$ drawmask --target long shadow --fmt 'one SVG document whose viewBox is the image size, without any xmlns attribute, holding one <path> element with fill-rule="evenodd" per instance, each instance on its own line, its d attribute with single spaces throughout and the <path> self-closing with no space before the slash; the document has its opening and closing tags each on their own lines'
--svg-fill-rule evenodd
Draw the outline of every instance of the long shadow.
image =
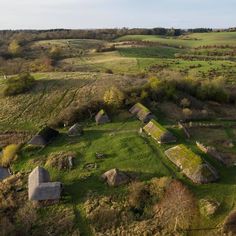
<svg viewBox="0 0 236 236">
<path fill-rule="evenodd" d="M 38 93 L 42 92 L 43 88 L 47 87 L 47 92 L 51 92 L 55 91 L 55 86 L 56 88 L 56 90 L 59 91 L 63 92 L 67 88 L 75 89 L 78 88 L 85 86 L 88 84 L 93 82 L 95 80 L 91 79 L 79 79 L 67 78 L 65 75 L 65 79 L 61 78 L 62 79 L 44 79 L 36 80 L 36 83 L 34 87 L 29 93 L 37 94 Z"/>
</svg>

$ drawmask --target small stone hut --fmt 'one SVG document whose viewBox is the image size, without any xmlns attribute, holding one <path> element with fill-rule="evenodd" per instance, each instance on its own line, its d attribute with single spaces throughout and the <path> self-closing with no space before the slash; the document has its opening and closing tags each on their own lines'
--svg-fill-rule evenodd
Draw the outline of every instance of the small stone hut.
<svg viewBox="0 0 236 236">
<path fill-rule="evenodd" d="M 103 109 L 99 111 L 95 117 L 96 124 L 100 125 L 101 124 L 109 123 L 110 121 L 110 119 L 105 111 Z"/>
<path fill-rule="evenodd" d="M 30 145 L 42 147 L 46 146 L 46 145 L 59 135 L 59 133 L 58 131 L 51 128 L 47 126 L 46 126 L 36 135 L 27 143 Z"/>
<path fill-rule="evenodd" d="M 28 196 L 29 200 L 38 201 L 55 200 L 59 200 L 60 198 L 62 188 L 62 184 L 59 182 L 50 182 L 50 176 L 48 172 L 48 171 L 41 167 L 36 167 L 30 174 L 28 178 Z"/>
<path fill-rule="evenodd" d="M 107 182 L 109 186 L 117 186 L 128 183 L 131 179 L 129 175 L 126 174 L 126 173 L 119 170 L 115 168 L 116 169 L 112 169 L 106 172 L 102 175 L 102 179 Z"/>
<path fill-rule="evenodd" d="M 78 123 L 75 124 L 71 127 L 69 128 L 68 132 L 68 136 L 72 136 L 70 137 L 77 136 L 82 136 L 83 134 L 83 127 Z"/>
</svg>

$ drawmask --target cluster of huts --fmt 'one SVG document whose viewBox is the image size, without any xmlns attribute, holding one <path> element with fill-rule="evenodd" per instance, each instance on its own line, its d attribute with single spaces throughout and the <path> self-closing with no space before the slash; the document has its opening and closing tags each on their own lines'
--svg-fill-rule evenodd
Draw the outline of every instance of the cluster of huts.
<svg viewBox="0 0 236 236">
<path fill-rule="evenodd" d="M 165 151 L 165 154 L 169 160 L 177 166 L 182 172 L 185 175 L 195 183 L 208 183 L 214 181 L 219 177 L 216 171 L 210 164 L 206 162 L 199 156 L 194 153 L 184 145 L 180 144 Z M 29 200 L 39 201 L 58 200 L 60 199 L 62 188 L 62 184 L 59 182 L 51 182 L 49 172 L 41 167 L 36 167 L 30 174 L 28 178 L 28 194 Z M 129 111 L 141 121 L 145 124 L 141 131 L 143 131 L 150 136 L 159 144 L 171 144 L 177 142 L 177 138 L 168 130 L 156 121 L 156 118 L 149 109 L 140 103 L 136 103 Z M 33 137 L 28 143 L 29 145 L 43 147 L 47 145 L 55 138 L 59 135 L 58 131 L 46 126 Z M 128 174 L 115 169 L 105 172 L 102 177 L 109 185 L 114 186 L 128 182 L 131 178 Z M 104 110 L 100 110 L 95 117 L 96 125 L 104 124 L 110 122 L 110 120 L 107 114 Z M 68 129 L 68 136 L 79 136 L 83 134 L 83 128 L 77 123 Z M 0 168 L 0 180 L 8 177 L 9 173 Z"/>
<path fill-rule="evenodd" d="M 195 183 L 200 183 L 198 184 L 213 182 L 219 178 L 217 171 L 208 163 L 189 149 L 185 145 L 181 144 L 171 148 L 165 151 L 165 154 L 169 160 L 179 168 L 182 172 L 185 175 Z M 155 117 L 148 108 L 137 102 L 129 111 L 144 123 L 147 123 L 143 128 L 144 131 L 156 141 L 160 144 L 169 144 L 177 142 L 177 138 L 174 135 L 155 120 Z"/>
<path fill-rule="evenodd" d="M 61 195 L 62 188 L 62 184 L 59 182 L 51 182 L 49 174 L 47 170 L 41 167 L 36 167 L 30 174 L 28 178 L 28 194 L 29 200 L 38 201 L 52 201 L 59 200 Z M 51 127 L 45 126 L 34 136 L 31 139 L 27 144 L 30 146 L 43 148 L 51 142 L 58 136 L 59 136 L 59 132 Z M 78 123 L 77 123 L 70 127 L 67 133 L 69 137 L 81 136 L 83 134 L 83 130 L 82 126 Z M 104 110 L 100 110 L 95 117 L 96 124 L 101 125 L 110 122 L 110 120 L 107 114 Z M 11 175 L 10 171 L 6 168 L 0 167 L 0 181 L 3 180 Z"/>
</svg>

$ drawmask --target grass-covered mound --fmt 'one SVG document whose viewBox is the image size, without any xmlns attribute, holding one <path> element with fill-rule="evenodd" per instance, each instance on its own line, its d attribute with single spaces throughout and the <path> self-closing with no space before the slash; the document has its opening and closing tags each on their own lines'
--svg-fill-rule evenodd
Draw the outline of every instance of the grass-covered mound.
<svg viewBox="0 0 236 236">
<path fill-rule="evenodd" d="M 168 150 L 164 152 L 171 162 L 172 162 L 181 169 L 183 173 L 195 183 L 201 184 L 215 181 L 218 177 L 218 175 L 215 169 L 207 163 L 199 156 L 197 155 L 185 146 L 185 145 L 182 144 L 169 149 Z"/>
<path fill-rule="evenodd" d="M 145 132 L 149 135 L 159 143 L 169 143 L 176 142 L 176 137 L 175 137 L 166 129 L 153 119 L 144 127 Z"/>
</svg>

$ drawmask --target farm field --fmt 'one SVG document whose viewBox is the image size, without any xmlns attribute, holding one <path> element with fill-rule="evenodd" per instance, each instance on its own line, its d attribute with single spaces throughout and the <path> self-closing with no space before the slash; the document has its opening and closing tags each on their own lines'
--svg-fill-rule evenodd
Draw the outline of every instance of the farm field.
<svg viewBox="0 0 236 236">
<path fill-rule="evenodd" d="M 195 33 L 185 36 L 181 36 L 173 38 L 169 37 L 156 36 L 144 35 L 138 35 L 124 36 L 118 39 L 117 41 L 145 41 L 156 42 L 161 44 L 179 47 L 187 47 L 189 48 L 203 46 L 227 45 L 229 45 L 234 46 L 235 44 L 236 33 L 234 32 L 226 32 L 228 33 L 222 32 L 218 33 L 220 32 L 215 33 L 213 32 L 211 33 Z"/>
<path fill-rule="evenodd" d="M 147 235 L 160 235 L 167 235 L 214 236 L 223 235 L 225 220 L 230 213 L 235 210 L 236 198 L 236 115 L 235 99 L 236 69 L 236 32 L 215 32 L 213 33 L 190 33 L 177 37 L 142 35 L 129 35 L 110 40 L 72 39 L 33 40 L 24 49 L 24 57 L 13 59 L 11 63 L 21 59 L 21 67 L 30 68 L 34 62 L 34 70 L 28 72 L 34 77 L 34 84 L 31 88 L 10 96 L 5 93 L 8 82 L 19 75 L 13 73 L 7 74 L 7 79 L 0 73 L 0 149 L 4 150 L 10 144 L 22 144 L 9 165 L 14 177 L 20 177 L 13 188 L 5 186 L 5 182 L 0 180 L 0 217 L 6 217 L 17 229 L 29 231 L 23 235 L 40 235 L 45 223 L 49 230 L 43 235 L 100 235 L 142 235 L 150 228 Z M 203 184 L 195 184 L 174 164 L 164 155 L 167 150 L 181 144 L 188 148 L 206 163 L 216 170 L 219 177 L 216 181 Z M 60 181 L 63 186 L 60 202 L 39 202 L 35 205 L 30 205 L 27 195 L 28 188 L 27 179 L 31 171 L 38 166 L 44 167 L 50 174 L 52 181 Z M 169 131 L 177 138 L 177 142 L 160 144 L 146 134 L 143 123 L 130 113 L 129 109 L 138 101 L 146 106 L 164 131 Z M 49 126 L 59 131 L 59 135 L 44 147 L 32 147 L 26 143 L 45 126 Z M 116 168 L 130 177 L 129 182 L 115 187 L 104 182 L 101 177 L 105 172 Z M 230 159 L 230 164 L 226 165 L 213 156 L 197 147 L 196 142 L 212 147 L 224 157 Z M 100 125 L 95 116 L 103 108 L 112 122 Z M 68 136 L 68 129 L 76 123 L 82 127 L 83 132 L 77 136 Z M 53 58 L 45 58 L 53 47 L 61 51 Z M 72 158 L 73 167 L 68 168 L 62 158 Z M 216 204 L 206 209 L 200 204 L 205 201 Z M 37 67 L 39 62 L 49 63 L 50 67 Z M 181 124 L 187 127 L 189 138 Z M 55 227 L 55 221 L 60 221 L 60 227 Z M 206 215 L 207 209 L 212 214 Z M 27 219 L 28 223 L 23 222 L 23 218 Z M 2 222 L 0 219 L 0 236 Z M 28 211 L 29 219 L 25 216 Z M 3 63 L 9 63 L 10 59 Z"/>
</svg>

